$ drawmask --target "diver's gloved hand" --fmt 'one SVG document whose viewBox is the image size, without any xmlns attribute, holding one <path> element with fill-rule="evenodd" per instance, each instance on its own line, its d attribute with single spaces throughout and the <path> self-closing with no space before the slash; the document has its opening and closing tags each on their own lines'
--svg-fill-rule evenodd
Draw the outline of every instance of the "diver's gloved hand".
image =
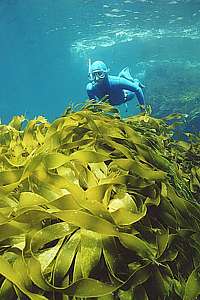
<svg viewBox="0 0 200 300">
<path fill-rule="evenodd" d="M 146 112 L 146 108 L 144 104 L 140 105 L 139 105 L 141 113 L 142 112 Z"/>
</svg>

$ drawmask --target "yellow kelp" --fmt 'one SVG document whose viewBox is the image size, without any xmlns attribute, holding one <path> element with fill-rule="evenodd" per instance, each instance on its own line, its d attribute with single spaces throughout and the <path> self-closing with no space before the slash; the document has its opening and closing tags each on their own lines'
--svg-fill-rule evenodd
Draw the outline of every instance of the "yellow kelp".
<svg viewBox="0 0 200 300">
<path fill-rule="evenodd" d="M 50 123 L 41 116 L 29 121 L 22 116 L 15 117 L 8 125 L 0 125 L 0 275 L 0 299 L 31 299 L 35 300 L 54 299 L 121 299 L 176 299 L 193 300 L 200 294 L 200 249 L 199 245 L 200 227 L 200 206 L 198 202 L 200 182 L 199 160 L 200 156 L 199 138 L 188 141 L 174 141 L 172 127 L 167 125 L 164 120 L 154 118 L 146 113 L 124 119 L 120 118 L 117 110 L 106 103 L 98 103 L 88 102 L 80 111 L 74 112 L 70 109 L 61 117 Z"/>
</svg>

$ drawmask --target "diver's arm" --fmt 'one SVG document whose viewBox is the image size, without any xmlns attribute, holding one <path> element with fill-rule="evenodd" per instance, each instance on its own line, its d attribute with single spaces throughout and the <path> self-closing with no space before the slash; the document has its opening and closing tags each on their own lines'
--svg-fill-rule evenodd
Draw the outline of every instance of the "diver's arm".
<svg viewBox="0 0 200 300">
<path fill-rule="evenodd" d="M 119 81 L 120 88 L 134 92 L 136 94 L 137 98 L 138 101 L 140 106 L 145 106 L 144 95 L 142 90 L 140 86 L 137 84 L 133 82 L 123 78 L 120 78 Z"/>
<path fill-rule="evenodd" d="M 98 99 L 94 93 L 93 88 L 93 87 L 92 83 L 88 83 L 86 88 L 88 96 L 90 100 L 95 99 L 93 100 L 98 100 Z"/>
</svg>

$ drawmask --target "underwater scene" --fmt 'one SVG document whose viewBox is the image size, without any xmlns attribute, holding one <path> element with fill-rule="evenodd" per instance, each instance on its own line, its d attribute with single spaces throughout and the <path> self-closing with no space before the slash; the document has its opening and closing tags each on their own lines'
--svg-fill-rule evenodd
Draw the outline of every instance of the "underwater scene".
<svg viewBox="0 0 200 300">
<path fill-rule="evenodd" d="M 200 0 L 0 0 L 0 212 L 0 300 L 166 300 L 200 300 L 200 83 Z"/>
</svg>

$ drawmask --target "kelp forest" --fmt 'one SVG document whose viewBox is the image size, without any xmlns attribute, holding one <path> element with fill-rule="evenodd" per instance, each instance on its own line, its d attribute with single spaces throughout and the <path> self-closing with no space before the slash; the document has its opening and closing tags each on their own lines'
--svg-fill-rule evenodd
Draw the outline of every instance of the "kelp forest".
<svg viewBox="0 0 200 300">
<path fill-rule="evenodd" d="M 185 132 L 183 140 L 174 138 L 174 132 L 184 116 L 175 113 L 162 118 L 154 118 L 147 112 L 121 119 L 118 110 L 105 103 L 94 103 L 90 100 L 79 110 L 67 109 L 63 115 L 51 123 L 41 116 L 28 121 L 24 116 L 15 116 L 8 125 L 0 124 L 0 300 L 13 300 L 70 300 L 74 299 L 125 300 L 191 300 L 200 299 L 200 139 L 199 133 L 194 134 Z"/>
</svg>

